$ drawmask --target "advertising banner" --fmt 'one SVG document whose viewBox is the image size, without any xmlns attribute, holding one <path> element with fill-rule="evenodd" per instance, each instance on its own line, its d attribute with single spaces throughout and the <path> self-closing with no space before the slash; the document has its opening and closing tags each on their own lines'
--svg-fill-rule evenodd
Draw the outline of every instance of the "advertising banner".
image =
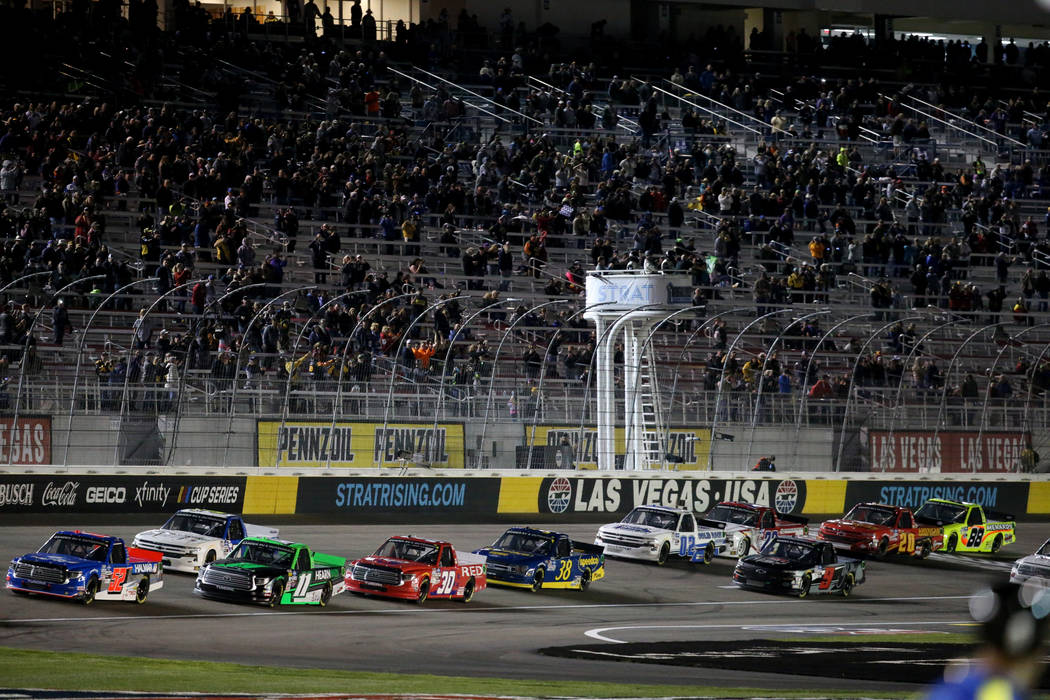
<svg viewBox="0 0 1050 700">
<path fill-rule="evenodd" d="M 245 477 L 146 476 L 56 475 L 13 475 L 0 475 L 0 513 L 165 513 L 188 507 L 216 509 L 231 512 L 241 512 L 244 499 Z"/>
<path fill-rule="evenodd" d="M 984 472 L 1018 472 L 1021 453 L 1031 442 L 1031 434 L 1023 432 L 930 431 L 869 431 L 870 472 L 959 473 Z"/>
<path fill-rule="evenodd" d="M 259 421 L 257 425 L 258 465 L 303 468 L 367 468 L 422 465 L 444 468 L 462 468 L 464 464 L 464 432 L 462 424 L 434 424 L 381 423 L 337 422 L 333 428 L 331 421 Z"/>
<path fill-rule="evenodd" d="M 326 519 L 341 522 L 477 522 L 496 513 L 500 478 L 420 478 L 372 477 L 350 478 L 326 477 L 299 477 L 296 513 L 337 515 Z"/>
<path fill-rule="evenodd" d="M 782 479 L 698 479 L 567 477 L 537 479 L 535 513 L 568 516 L 583 513 L 626 513 L 638 505 L 659 505 L 688 508 L 695 512 L 705 512 L 720 501 L 740 501 L 760 505 L 772 506 L 779 512 L 787 514 L 802 514 L 806 499 L 806 482 L 802 480 Z M 501 507 L 508 508 L 515 502 L 503 497 Z"/>
<path fill-rule="evenodd" d="M 673 428 L 660 438 L 662 454 L 668 458 L 667 468 L 685 470 L 707 469 L 710 446 L 710 429 Z M 566 442 L 573 447 L 573 463 L 557 465 L 560 469 L 597 469 L 597 428 L 586 427 L 581 431 L 579 426 L 535 426 L 535 446 L 555 447 Z M 625 453 L 626 429 L 618 426 L 615 430 L 615 442 L 617 454 Z M 529 425 L 525 430 L 526 443 L 533 440 L 533 428 Z"/>
<path fill-rule="evenodd" d="M 846 491 L 845 510 L 859 502 L 877 502 L 917 509 L 931 498 L 941 498 L 956 501 L 975 502 L 986 508 L 1010 513 L 1018 516 L 1025 515 L 1028 505 L 1029 484 L 1022 482 L 925 481 L 848 481 Z"/>
<path fill-rule="evenodd" d="M 0 418 L 0 464 L 27 465 L 48 465 L 52 463 L 51 455 L 52 439 L 50 417 L 27 417 L 18 417 L 17 425 L 12 425 L 12 417 Z"/>
</svg>

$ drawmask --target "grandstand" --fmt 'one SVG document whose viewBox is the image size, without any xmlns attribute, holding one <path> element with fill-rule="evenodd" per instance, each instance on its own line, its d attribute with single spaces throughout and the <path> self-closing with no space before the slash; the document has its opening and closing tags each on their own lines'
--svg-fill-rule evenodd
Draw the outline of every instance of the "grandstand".
<svg viewBox="0 0 1050 700">
<path fill-rule="evenodd" d="M 1050 381 L 1050 152 L 1046 151 L 1047 103 L 1031 89 L 1049 65 L 1044 45 L 1004 63 L 923 41 L 805 43 L 777 53 L 728 41 L 714 62 L 632 66 L 612 60 L 602 37 L 590 37 L 591 63 L 534 35 L 522 48 L 430 21 L 368 40 L 340 26 L 318 39 L 230 18 L 174 17 L 179 33 L 154 29 L 138 10 L 126 23 L 157 33 L 156 53 L 90 16 L 96 51 L 73 57 L 66 48 L 4 83 L 0 229 L 0 335 L 6 463 L 272 466 L 291 453 L 289 425 L 369 424 L 379 465 L 529 466 L 535 446 L 559 430 L 593 426 L 593 327 L 584 319 L 583 280 L 588 269 L 674 271 L 691 277 L 694 308 L 659 325 L 650 338 L 659 369 L 668 466 L 743 468 L 793 430 L 797 466 L 823 451 L 837 470 L 873 470 L 868 436 L 908 431 L 1022 434 L 1038 449 L 1047 425 Z M 50 37 L 77 19 L 73 11 L 7 20 Z M 709 428 L 707 459 L 682 460 L 688 446 L 673 434 Z M 461 424 L 459 460 L 441 460 L 438 425 Z M 930 68 L 930 82 L 902 82 L 886 74 L 898 60 Z M 836 435 L 831 450 L 798 438 L 813 429 Z M 974 85 L 962 92 L 958 76 L 972 67 Z M 676 57 L 701 59 L 685 44 L 673 47 Z M 1000 469 L 1021 470 L 1019 456 Z"/>
</svg>

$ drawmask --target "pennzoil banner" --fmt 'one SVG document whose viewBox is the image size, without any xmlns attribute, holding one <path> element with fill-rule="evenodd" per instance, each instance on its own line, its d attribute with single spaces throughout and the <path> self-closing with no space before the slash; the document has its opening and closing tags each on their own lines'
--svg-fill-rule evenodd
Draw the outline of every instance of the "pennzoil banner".
<svg viewBox="0 0 1050 700">
<path fill-rule="evenodd" d="M 449 468 L 462 468 L 464 464 L 464 432 L 462 424 L 435 424 L 393 423 L 336 422 L 334 428 L 331 422 L 311 421 L 259 421 L 257 425 L 257 451 L 259 466 L 310 468 L 374 468 L 383 466 L 420 465 Z"/>
<path fill-rule="evenodd" d="M 981 472 L 1018 472 L 1023 450 L 1031 444 L 1031 434 L 1026 432 L 928 431 L 873 431 L 869 432 L 870 472 L 964 473 Z"/>
<path fill-rule="evenodd" d="M 672 428 L 660 437 L 662 456 L 668 457 L 668 469 L 707 469 L 710 444 L 710 429 Z M 573 464 L 557 465 L 562 469 L 597 469 L 597 428 L 585 426 L 581 432 L 580 426 L 535 426 L 535 446 L 555 447 L 563 443 L 563 437 L 573 448 Z M 615 448 L 618 455 L 625 454 L 626 429 L 618 426 L 615 430 Z M 533 427 L 528 425 L 525 429 L 526 446 L 533 438 Z"/>
</svg>

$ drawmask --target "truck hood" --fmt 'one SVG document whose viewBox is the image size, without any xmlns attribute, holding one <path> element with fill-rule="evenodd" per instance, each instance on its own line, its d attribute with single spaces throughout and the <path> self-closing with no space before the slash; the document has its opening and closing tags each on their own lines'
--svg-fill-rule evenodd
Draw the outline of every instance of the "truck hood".
<svg viewBox="0 0 1050 700">
<path fill-rule="evenodd" d="M 43 553 L 30 553 L 19 557 L 20 562 L 37 565 L 42 564 L 63 566 L 69 569 L 81 569 L 90 568 L 93 566 L 101 566 L 101 562 L 97 562 L 68 555 Z"/>
<path fill-rule="evenodd" d="M 482 548 L 484 549 L 475 550 L 473 554 L 482 556 L 489 560 L 497 562 L 518 562 L 522 563 L 532 561 L 542 561 L 550 558 L 545 555 L 528 554 L 509 550 L 490 548 Z"/>
<path fill-rule="evenodd" d="M 138 533 L 135 538 L 140 541 L 147 540 L 162 545 L 173 545 L 185 547 L 198 547 L 206 543 L 217 541 L 219 538 L 183 531 L 164 529 L 154 529 Z"/>
<path fill-rule="evenodd" d="M 824 526 L 828 528 L 853 533 L 873 534 L 886 532 L 889 528 L 864 521 L 846 520 L 831 520 L 825 522 Z"/>
<path fill-rule="evenodd" d="M 1050 557 L 1044 555 L 1032 554 L 1016 560 L 1015 565 L 1019 565 L 1023 564 L 1038 567 L 1042 569 L 1050 570 Z"/>
<path fill-rule="evenodd" d="M 777 570 L 792 570 L 798 567 L 797 563 L 785 558 L 760 555 L 753 555 L 744 558 L 741 563 L 756 567 L 760 567 Z"/>
<path fill-rule="evenodd" d="M 362 563 L 375 565 L 403 571 L 428 571 L 437 567 L 437 564 L 426 564 L 419 562 L 389 558 L 372 556 L 368 556 L 353 563 Z"/>
<path fill-rule="evenodd" d="M 210 565 L 212 569 L 223 570 L 235 570 L 245 572 L 261 578 L 268 578 L 278 576 L 282 576 L 288 573 L 287 569 L 249 562 L 233 560 Z"/>
<path fill-rule="evenodd" d="M 672 531 L 652 527 L 632 524 L 618 523 L 613 523 L 602 526 L 599 531 L 601 533 L 620 534 L 634 536 L 650 536 L 660 534 L 666 534 Z"/>
</svg>

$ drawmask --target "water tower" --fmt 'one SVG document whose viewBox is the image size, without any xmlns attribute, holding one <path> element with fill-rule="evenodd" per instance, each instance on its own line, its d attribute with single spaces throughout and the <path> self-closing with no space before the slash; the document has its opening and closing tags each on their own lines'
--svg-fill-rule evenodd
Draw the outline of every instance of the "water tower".
<svg viewBox="0 0 1050 700">
<path fill-rule="evenodd" d="M 587 273 L 585 318 L 595 323 L 598 337 L 595 360 L 597 412 L 597 461 L 599 471 L 616 469 L 616 427 L 615 346 L 622 341 L 624 357 L 623 377 L 624 387 L 624 469 L 654 469 L 663 465 L 666 428 L 660 396 L 655 355 L 652 342 L 646 343 L 653 328 L 672 313 L 691 306 L 692 288 L 690 275 L 679 273 L 664 274 L 631 270 L 593 271 Z"/>
</svg>

